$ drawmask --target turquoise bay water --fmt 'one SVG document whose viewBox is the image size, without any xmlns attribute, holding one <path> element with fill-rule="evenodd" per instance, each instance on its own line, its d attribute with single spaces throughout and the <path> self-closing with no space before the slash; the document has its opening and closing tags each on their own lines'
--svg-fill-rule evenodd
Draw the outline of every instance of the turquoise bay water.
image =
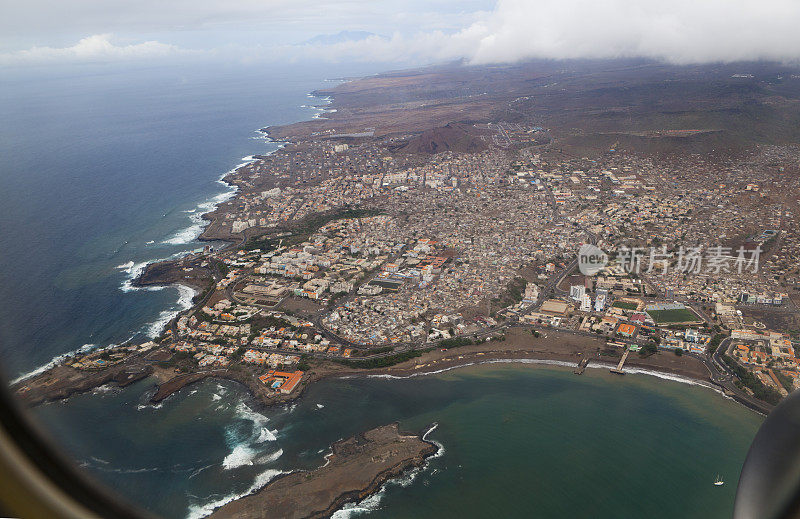
<svg viewBox="0 0 800 519">
<path fill-rule="evenodd" d="M 149 383 L 43 406 L 36 413 L 89 471 L 141 506 L 167 517 L 198 517 L 212 505 L 244 493 L 282 471 L 319 466 L 332 441 L 396 420 L 405 430 L 420 431 L 435 423 L 439 425 L 427 436 L 441 444 L 445 451 L 412 477 L 387 485 L 384 492 L 360 505 L 351 505 L 338 516 L 413 517 L 664 517 L 730 518 L 739 471 L 761 417 L 707 389 L 642 375 L 612 376 L 603 370 L 589 370 L 581 378 L 564 369 L 506 364 L 459 369 L 436 375 L 404 379 L 358 378 L 328 380 L 312 386 L 300 400 L 287 407 L 260 409 L 249 400 L 240 386 L 225 382 L 207 381 L 167 400 L 161 410 L 140 405 Z M 712 485 L 717 472 L 727 481 L 721 488 Z"/>
</svg>

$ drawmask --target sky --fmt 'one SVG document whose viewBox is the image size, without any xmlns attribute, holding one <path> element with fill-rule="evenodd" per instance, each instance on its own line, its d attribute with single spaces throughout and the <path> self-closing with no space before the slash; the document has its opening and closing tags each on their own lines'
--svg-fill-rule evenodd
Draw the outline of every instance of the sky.
<svg viewBox="0 0 800 519">
<path fill-rule="evenodd" d="M 25 0 L 0 0 L 0 66 L 20 67 L 52 63 L 222 59 L 253 62 L 321 60 L 335 63 L 349 61 L 408 64 L 425 64 L 459 60 L 474 64 L 509 63 L 532 58 L 557 59 L 639 57 L 684 64 L 752 60 L 769 60 L 796 63 L 800 58 L 800 0 L 441 0 L 303 0 Z M 350 37 L 313 39 L 349 30 Z"/>
</svg>

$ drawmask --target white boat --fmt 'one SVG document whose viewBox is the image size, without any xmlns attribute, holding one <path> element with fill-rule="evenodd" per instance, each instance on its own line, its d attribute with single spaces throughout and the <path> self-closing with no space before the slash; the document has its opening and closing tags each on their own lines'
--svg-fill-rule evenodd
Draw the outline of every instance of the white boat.
<svg viewBox="0 0 800 519">
<path fill-rule="evenodd" d="M 716 477 L 714 484 L 716 486 L 721 486 L 725 483 L 724 482 L 718 474 Z"/>
</svg>

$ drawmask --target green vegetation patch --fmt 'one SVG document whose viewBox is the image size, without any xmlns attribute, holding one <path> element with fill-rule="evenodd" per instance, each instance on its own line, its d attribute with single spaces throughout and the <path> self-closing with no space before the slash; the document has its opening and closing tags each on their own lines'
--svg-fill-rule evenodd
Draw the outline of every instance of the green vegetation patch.
<svg viewBox="0 0 800 519">
<path fill-rule="evenodd" d="M 297 331 L 297 327 L 291 324 L 288 320 L 273 316 L 256 315 L 242 322 L 251 324 L 251 334 L 255 335 L 259 334 L 262 330 L 273 327 L 277 329 L 283 328 L 287 328 L 293 331 Z"/>
<path fill-rule="evenodd" d="M 780 393 L 776 390 L 763 384 L 751 371 L 746 369 L 739 364 L 734 359 L 727 355 L 722 355 L 722 359 L 735 374 L 738 379 L 736 385 L 749 388 L 753 393 L 755 397 L 773 405 L 777 405 L 781 399 Z"/>
<path fill-rule="evenodd" d="M 442 348 L 447 348 L 447 349 L 460 347 L 474 344 L 474 342 L 471 338 L 465 337 L 454 337 L 456 338 L 444 339 L 439 342 L 439 347 Z"/>
<path fill-rule="evenodd" d="M 721 342 L 725 337 L 725 335 L 721 333 L 717 333 L 709 342 L 707 346 L 707 351 L 712 354 L 715 352 Z"/>
<path fill-rule="evenodd" d="M 242 248 L 247 251 L 259 249 L 263 252 L 267 252 L 281 245 L 286 246 L 293 246 L 305 242 L 315 232 L 325 225 L 333 221 L 344 219 L 369 217 L 379 215 L 383 212 L 375 209 L 357 208 L 346 206 L 336 210 L 322 213 L 317 213 L 304 218 L 290 234 L 279 238 L 265 236 L 250 238 Z"/>
<path fill-rule="evenodd" d="M 681 308 L 679 309 L 655 310 L 648 310 L 647 312 L 657 324 L 671 323 L 694 322 L 698 321 L 698 317 L 691 311 L 685 308 Z"/>
<path fill-rule="evenodd" d="M 613 307 L 620 308 L 626 310 L 635 310 L 638 308 L 638 304 L 636 303 L 620 301 L 615 301 L 612 305 Z"/>
<path fill-rule="evenodd" d="M 371 359 L 361 359 L 357 360 L 351 359 L 347 359 L 337 360 L 336 362 L 350 367 L 362 369 L 371 369 L 389 367 L 406 361 L 420 356 L 433 350 L 433 348 L 418 350 L 414 350 L 383 357 Z"/>
<path fill-rule="evenodd" d="M 792 392 L 794 389 L 793 382 L 792 378 L 778 370 L 774 370 L 776 377 L 781 384 L 787 392 Z"/>
<path fill-rule="evenodd" d="M 527 283 L 526 279 L 520 276 L 515 276 L 508 284 L 502 294 L 498 297 L 492 299 L 492 302 L 501 307 L 511 306 L 522 301 Z"/>
</svg>

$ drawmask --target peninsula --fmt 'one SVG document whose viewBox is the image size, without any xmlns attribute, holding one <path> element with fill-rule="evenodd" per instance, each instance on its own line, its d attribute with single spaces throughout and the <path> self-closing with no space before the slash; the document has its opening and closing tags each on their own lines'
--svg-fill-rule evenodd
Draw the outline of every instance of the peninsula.
<svg viewBox="0 0 800 519">
<path fill-rule="evenodd" d="M 329 517 L 345 503 L 361 500 L 380 489 L 384 482 L 424 463 L 426 458 L 436 453 L 438 449 L 435 445 L 415 435 L 402 435 L 396 423 L 367 431 L 363 434 L 334 443 L 325 464 L 316 470 L 292 472 L 276 478 L 254 494 L 233 501 L 216 510 L 208 517 L 220 519 L 227 518 L 256 519 L 271 517 L 279 517 L 299 519 Z"/>
</svg>

